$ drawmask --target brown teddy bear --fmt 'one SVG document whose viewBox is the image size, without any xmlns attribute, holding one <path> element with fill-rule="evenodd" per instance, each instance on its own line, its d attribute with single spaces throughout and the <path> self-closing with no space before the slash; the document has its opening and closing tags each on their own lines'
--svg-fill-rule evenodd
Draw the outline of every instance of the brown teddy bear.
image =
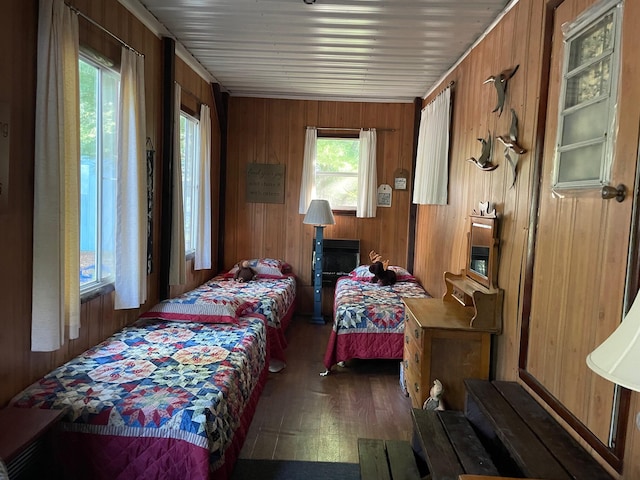
<svg viewBox="0 0 640 480">
<path fill-rule="evenodd" d="M 250 267 L 249 261 L 243 260 L 237 264 L 237 270 L 234 275 L 234 280 L 241 282 L 245 282 L 253 280 L 256 278 L 256 274 L 252 267 Z"/>
<path fill-rule="evenodd" d="M 369 270 L 374 276 L 372 277 L 371 282 L 383 286 L 387 286 L 395 284 L 397 280 L 397 276 L 395 271 L 388 269 L 389 260 L 382 261 L 382 256 L 376 252 L 372 250 L 369 255 L 372 264 L 370 265 Z"/>
</svg>

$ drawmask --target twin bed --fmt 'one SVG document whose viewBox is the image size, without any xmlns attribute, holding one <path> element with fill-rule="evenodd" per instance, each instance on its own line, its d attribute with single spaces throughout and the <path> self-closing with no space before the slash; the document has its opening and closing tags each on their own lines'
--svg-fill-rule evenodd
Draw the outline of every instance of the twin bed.
<svg viewBox="0 0 640 480">
<path fill-rule="evenodd" d="M 295 309 L 296 282 L 283 263 L 273 259 L 254 259 L 252 263 L 259 277 L 249 282 L 233 281 L 233 269 L 182 295 L 159 303 L 129 326 L 51 372 L 14 397 L 10 405 L 27 408 L 64 409 L 66 413 L 56 430 L 55 455 L 64 469 L 63 478 L 117 480 L 149 478 L 204 480 L 229 478 L 243 444 L 270 369 L 277 370 L 284 365 L 286 341 L 284 334 Z M 328 373 L 334 364 L 354 358 L 402 358 L 404 313 L 401 297 L 429 297 L 409 272 L 395 266 L 399 282 L 386 288 L 371 283 L 367 266 L 362 266 L 337 281 L 335 297 L 335 320 L 324 360 Z"/>
<path fill-rule="evenodd" d="M 160 303 L 144 314 L 133 325 L 126 327 L 103 342 L 54 370 L 16 396 L 10 403 L 15 407 L 61 409 L 67 410 L 56 431 L 55 454 L 64 469 L 64 478 L 123 479 L 152 478 L 177 479 L 229 478 L 245 438 L 259 398 L 267 378 L 271 357 L 284 364 L 285 331 L 295 308 L 296 283 L 293 276 L 283 272 L 285 265 L 273 259 L 258 259 L 253 261 L 259 277 L 254 281 L 243 283 L 233 281 L 233 271 L 215 277 L 192 291 Z"/>
<path fill-rule="evenodd" d="M 328 375 L 334 365 L 341 364 L 351 359 L 402 359 L 404 340 L 404 310 L 403 297 L 416 297 L 429 298 L 430 296 L 411 274 L 401 267 L 393 266 L 388 267 L 396 272 L 397 282 L 389 286 L 381 286 L 370 281 L 373 276 L 369 271 L 366 264 L 353 270 L 349 276 L 339 278 L 336 284 L 334 302 L 334 321 L 324 358 L 325 371 L 322 375 Z"/>
</svg>

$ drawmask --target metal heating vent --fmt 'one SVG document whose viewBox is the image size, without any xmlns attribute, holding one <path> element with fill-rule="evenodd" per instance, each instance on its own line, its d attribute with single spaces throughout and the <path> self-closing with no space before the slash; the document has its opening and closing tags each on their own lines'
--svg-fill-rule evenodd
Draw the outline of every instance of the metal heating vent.
<svg viewBox="0 0 640 480">
<path fill-rule="evenodd" d="M 8 478 L 11 480 L 24 480 L 35 477 L 34 475 L 38 470 L 43 458 L 46 456 L 43 439 L 38 439 L 30 444 L 6 465 L 8 473 Z M 0 480 L 4 479 L 0 474 Z"/>
</svg>

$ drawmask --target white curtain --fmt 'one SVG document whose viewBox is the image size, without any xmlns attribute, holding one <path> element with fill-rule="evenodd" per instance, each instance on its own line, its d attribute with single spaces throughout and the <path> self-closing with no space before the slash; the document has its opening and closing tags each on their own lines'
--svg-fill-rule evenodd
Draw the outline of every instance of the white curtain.
<svg viewBox="0 0 640 480">
<path fill-rule="evenodd" d="M 144 58 L 123 46 L 121 56 L 120 99 L 118 142 L 118 175 L 116 223 L 116 258 L 115 309 L 137 308 L 147 300 L 147 187 L 146 154 L 146 121 L 144 75 Z"/>
<path fill-rule="evenodd" d="M 316 157 L 317 129 L 314 127 L 307 127 L 306 131 L 304 155 L 299 204 L 299 214 L 306 214 L 308 208 L 311 201 L 315 195 L 315 169 Z"/>
<path fill-rule="evenodd" d="M 185 239 L 184 232 L 183 196 L 182 181 L 182 175 L 180 145 L 180 124 L 181 88 L 179 84 L 175 84 L 174 101 L 174 130 L 173 149 L 172 172 L 172 212 L 171 235 L 170 260 L 169 285 L 182 285 L 186 283 Z"/>
<path fill-rule="evenodd" d="M 197 232 L 194 265 L 194 270 L 211 269 L 211 186 L 210 169 L 211 147 L 211 126 L 210 109 L 208 105 L 202 104 L 200 110 L 200 116 L 199 129 L 200 137 L 199 160 L 199 174 L 198 207 Z"/>
<path fill-rule="evenodd" d="M 358 197 L 356 213 L 356 217 L 361 218 L 376 217 L 377 201 L 377 178 L 376 151 L 377 135 L 375 129 L 363 130 L 361 128 L 359 137 L 360 139 L 360 154 L 358 172 Z"/>
<path fill-rule="evenodd" d="M 78 68 L 79 53 L 77 16 L 60 0 L 41 0 L 39 5 L 35 131 L 33 257 L 32 324 L 32 351 L 55 351 L 63 345 L 65 336 L 65 324 L 69 329 L 69 339 L 78 338 L 80 323 L 79 273 L 80 272 L 79 249 L 79 90 Z"/>
<path fill-rule="evenodd" d="M 415 183 L 413 203 L 418 204 L 432 204 L 447 205 L 448 169 L 448 164 L 450 116 L 450 103 L 451 89 L 447 88 L 435 98 L 435 99 L 422 110 L 420 125 L 416 160 Z"/>
</svg>

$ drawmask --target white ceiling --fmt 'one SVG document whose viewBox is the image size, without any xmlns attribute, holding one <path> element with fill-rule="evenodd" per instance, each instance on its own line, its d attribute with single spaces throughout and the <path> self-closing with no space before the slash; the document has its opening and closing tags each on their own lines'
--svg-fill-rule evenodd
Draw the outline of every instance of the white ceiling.
<svg viewBox="0 0 640 480">
<path fill-rule="evenodd" d="M 415 97 L 423 97 L 516 0 L 426 0 L 318 0 L 309 6 L 302 0 L 120 0 L 127 8 L 138 1 L 138 12 L 144 7 L 168 32 L 211 76 L 229 95 L 292 98 L 412 102 Z"/>
</svg>

